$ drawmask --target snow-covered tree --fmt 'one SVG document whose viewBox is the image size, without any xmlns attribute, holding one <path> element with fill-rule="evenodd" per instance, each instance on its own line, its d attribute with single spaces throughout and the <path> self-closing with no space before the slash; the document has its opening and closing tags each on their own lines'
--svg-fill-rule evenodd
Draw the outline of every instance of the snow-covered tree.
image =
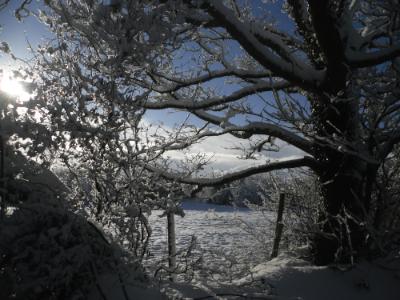
<svg viewBox="0 0 400 300">
<path fill-rule="evenodd" d="M 30 101 L 23 101 L 8 91 L 0 90 L 0 135 L 2 143 L 0 149 L 2 159 L 0 166 L 3 171 L 1 175 L 1 214 L 5 213 L 7 206 L 18 207 L 28 201 L 46 201 L 52 199 L 64 205 L 67 199 L 69 209 L 107 228 L 106 232 L 125 249 L 134 254 L 135 259 L 141 260 L 145 257 L 151 232 L 147 219 L 152 210 L 159 209 L 181 213 L 175 206 L 182 194 L 181 184 L 166 180 L 147 170 L 142 166 L 154 159 L 161 163 L 160 156 L 164 150 L 160 147 L 161 141 L 155 138 L 160 128 L 144 128 L 139 124 L 144 110 L 139 106 L 115 104 L 109 101 L 110 86 L 106 84 L 101 87 L 91 86 L 91 91 L 83 91 L 84 80 L 78 80 L 72 71 L 67 78 L 58 75 L 67 65 L 54 63 L 50 69 L 48 58 L 56 58 L 49 49 L 40 48 L 35 54 L 35 64 L 24 70 L 14 70 L 15 77 L 8 81 L 17 85 L 17 80 L 27 80 L 33 89 Z M 79 52 L 68 57 L 66 64 L 74 63 L 79 67 Z M 13 55 L 7 43 L 6 50 L 0 50 Z M 90 82 L 85 85 L 89 90 Z M 104 78 L 104 84 L 109 79 Z"/>
<path fill-rule="evenodd" d="M 394 155 L 393 149 L 400 141 L 399 86 L 400 24 L 398 3 L 391 0 L 328 1 L 310 0 L 266 1 L 167 0 L 101 2 L 89 0 L 46 1 L 47 6 L 39 16 L 55 34 L 56 39 L 39 50 L 37 69 L 40 75 L 37 103 L 46 107 L 46 113 L 70 123 L 71 133 L 79 135 L 82 140 L 95 135 L 100 140 L 120 140 L 125 125 L 148 110 L 164 110 L 175 109 L 189 113 L 196 127 L 187 120 L 167 135 L 154 135 L 152 152 L 146 144 L 146 168 L 183 182 L 203 186 L 223 184 L 249 175 L 280 169 L 307 167 L 316 173 L 321 184 L 324 202 L 319 220 L 320 232 L 314 233 L 313 244 L 314 257 L 317 264 L 326 264 L 336 260 L 347 262 L 364 255 L 369 245 L 376 242 L 370 232 L 382 202 L 375 194 L 380 173 L 387 160 Z M 225 134 L 249 141 L 246 157 L 251 158 L 260 152 L 277 150 L 282 141 L 301 150 L 304 156 L 280 161 L 272 161 L 234 173 L 210 179 L 194 177 L 191 171 L 182 175 L 160 166 L 157 159 L 148 160 L 149 156 L 159 156 L 166 151 L 186 148 L 200 140 Z M 136 137 L 131 133 L 125 139 Z"/>
</svg>

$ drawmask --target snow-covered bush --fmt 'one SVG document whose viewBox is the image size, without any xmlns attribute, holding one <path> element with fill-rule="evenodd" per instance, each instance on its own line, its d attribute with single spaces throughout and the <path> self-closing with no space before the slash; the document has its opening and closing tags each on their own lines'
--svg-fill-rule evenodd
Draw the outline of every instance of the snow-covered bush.
<svg viewBox="0 0 400 300">
<path fill-rule="evenodd" d="M 35 299 L 86 299 L 88 291 L 95 283 L 99 274 L 115 271 L 117 260 L 112 247 L 98 230 L 82 218 L 62 208 L 53 206 L 47 203 L 30 203 L 21 206 L 15 210 L 13 214 L 7 216 L 0 222 L 0 284 L 3 289 L 0 293 L 1 299 L 13 298 L 22 300 Z"/>
<path fill-rule="evenodd" d="M 245 203 L 257 204 L 261 204 L 262 200 L 259 192 L 263 191 L 259 185 L 257 181 L 250 177 L 232 183 L 216 191 L 210 198 L 209 202 L 213 204 L 229 205 L 233 205 L 239 207 L 245 207 L 248 205 Z"/>
<path fill-rule="evenodd" d="M 246 204 L 249 208 L 263 215 L 264 226 L 256 225 L 245 220 L 241 220 L 243 230 L 253 235 L 256 246 L 262 249 L 265 254 L 265 258 L 269 259 L 271 252 L 275 232 L 276 218 L 280 193 L 285 195 L 285 203 L 283 217 L 283 232 L 281 244 L 281 248 L 289 249 L 307 244 L 310 236 L 315 231 L 320 203 L 321 199 L 318 185 L 314 178 L 307 173 L 300 173 L 262 175 L 254 178 L 254 180 L 257 184 L 262 203 L 259 205 L 247 201 Z"/>
<path fill-rule="evenodd" d="M 68 198 L 68 202 L 76 213 L 99 224 L 107 235 L 122 248 L 129 252 L 139 260 L 143 260 L 148 254 L 147 248 L 152 231 L 148 219 L 149 215 L 155 210 L 166 212 L 173 209 L 175 214 L 182 214 L 176 210 L 177 206 L 175 202 L 179 198 L 178 194 L 182 192 L 179 185 L 173 182 L 164 180 L 158 176 L 141 168 L 135 163 L 120 165 L 120 160 L 113 160 L 109 157 L 113 154 L 103 153 L 102 158 L 94 157 L 90 154 L 82 154 L 86 161 L 77 161 L 69 164 L 69 169 L 60 172 L 60 178 L 71 191 Z"/>
</svg>

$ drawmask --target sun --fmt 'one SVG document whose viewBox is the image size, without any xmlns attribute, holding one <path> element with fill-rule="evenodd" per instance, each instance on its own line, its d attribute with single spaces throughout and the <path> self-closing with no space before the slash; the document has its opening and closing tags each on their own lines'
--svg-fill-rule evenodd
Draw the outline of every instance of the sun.
<svg viewBox="0 0 400 300">
<path fill-rule="evenodd" d="M 21 81 L 13 77 L 10 72 L 5 72 L 3 71 L 0 75 L 0 91 L 1 91 L 9 95 L 14 97 L 18 100 L 24 102 L 28 101 L 29 100 L 31 95 L 26 91 Z"/>
</svg>

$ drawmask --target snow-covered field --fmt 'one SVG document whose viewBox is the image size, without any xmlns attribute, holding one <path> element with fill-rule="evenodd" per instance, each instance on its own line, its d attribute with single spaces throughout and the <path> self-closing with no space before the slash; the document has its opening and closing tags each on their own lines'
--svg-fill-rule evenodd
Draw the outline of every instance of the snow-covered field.
<svg viewBox="0 0 400 300">
<path fill-rule="evenodd" d="M 185 213 L 185 217 L 175 216 L 176 230 L 176 242 L 178 251 L 188 247 L 193 235 L 196 237 L 206 264 L 227 264 L 234 262 L 236 268 L 244 268 L 247 266 L 253 266 L 263 261 L 266 254 L 265 249 L 256 240 L 254 234 L 250 231 L 255 229 L 269 231 L 266 226 L 270 225 L 267 219 L 275 219 L 274 215 L 267 215 L 245 208 L 235 208 L 230 206 L 216 205 L 194 202 L 185 202 L 181 205 Z M 160 218 L 161 212 L 154 212 L 150 217 L 150 221 L 153 231 L 149 249 L 152 256 L 152 261 L 156 261 L 167 255 L 167 222 L 166 217 Z"/>
<path fill-rule="evenodd" d="M 400 299 L 400 253 L 390 258 L 382 259 L 370 263 L 364 262 L 354 266 L 346 266 L 316 267 L 298 257 L 302 255 L 301 249 L 292 253 L 284 252 L 276 258 L 270 261 L 262 257 L 270 253 L 264 253 L 260 243 L 256 241 L 254 235 L 244 230 L 243 223 L 247 222 L 253 229 L 260 230 L 267 226 L 273 226 L 274 214 L 266 215 L 246 209 L 235 209 L 231 207 L 213 205 L 191 202 L 185 202 L 183 206 L 185 217 L 176 216 L 176 231 L 178 251 L 188 246 L 192 235 L 196 235 L 199 243 L 205 254 L 205 267 L 218 267 L 225 264 L 227 255 L 236 258 L 238 265 L 243 268 L 248 264 L 247 269 L 251 270 L 251 274 L 239 274 L 229 282 L 218 277 L 215 281 L 200 281 L 196 280 L 190 283 L 164 281 L 163 285 L 148 288 L 128 284 L 129 292 L 135 299 L 163 299 L 162 295 L 157 292 L 158 287 L 172 299 L 263 299 L 286 300 L 290 299 L 317 300 L 321 299 L 330 300 L 396 300 Z M 159 218 L 160 213 L 155 212 L 150 218 L 153 229 L 153 234 L 150 245 L 150 250 L 154 256 L 146 263 L 153 264 L 166 254 L 166 217 Z M 118 298 L 116 293 L 112 293 L 114 300 L 124 299 L 118 280 L 114 280 L 114 286 L 110 286 L 106 291 L 118 291 Z M 237 297 L 231 295 L 243 295 Z M 107 285 L 112 281 L 108 280 Z"/>
</svg>

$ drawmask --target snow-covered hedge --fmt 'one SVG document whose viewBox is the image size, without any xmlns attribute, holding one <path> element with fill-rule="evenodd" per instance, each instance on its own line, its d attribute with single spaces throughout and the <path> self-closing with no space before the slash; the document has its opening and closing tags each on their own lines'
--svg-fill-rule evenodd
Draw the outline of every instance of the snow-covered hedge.
<svg viewBox="0 0 400 300">
<path fill-rule="evenodd" d="M 96 283 L 98 274 L 113 272 L 116 267 L 116 260 L 113 249 L 98 230 L 84 219 L 63 209 L 49 204 L 37 203 L 23 205 L 0 221 L 0 299 L 7 299 L 12 297 L 16 299 L 86 299 L 90 288 Z"/>
</svg>

